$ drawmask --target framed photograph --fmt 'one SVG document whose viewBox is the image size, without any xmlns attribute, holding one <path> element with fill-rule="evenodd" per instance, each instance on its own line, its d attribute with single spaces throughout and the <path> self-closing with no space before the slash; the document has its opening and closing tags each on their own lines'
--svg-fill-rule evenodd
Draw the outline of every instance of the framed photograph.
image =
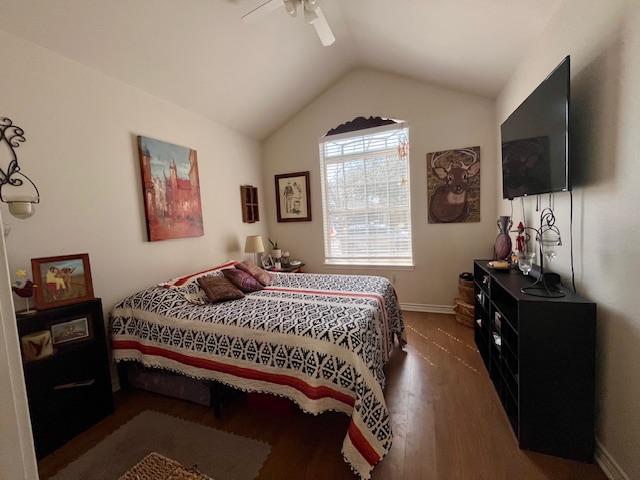
<svg viewBox="0 0 640 480">
<path fill-rule="evenodd" d="M 69 342 L 72 342 L 90 337 L 89 325 L 87 317 L 82 317 L 65 322 L 52 325 L 50 326 L 51 333 L 51 337 L 53 345 L 57 345 Z"/>
<path fill-rule="evenodd" d="M 198 163 L 196 150 L 147 137 L 139 136 L 138 141 L 148 238 L 149 242 L 188 237 L 198 237 L 204 235 L 200 192 Z"/>
<path fill-rule="evenodd" d="M 89 260 L 89 255 L 81 254 L 31 259 L 32 270 L 35 286 L 35 308 L 41 310 L 68 304 L 77 303 L 94 298 Z"/>
<path fill-rule="evenodd" d="M 275 264 L 273 258 L 269 255 L 263 255 L 261 258 L 262 265 L 264 269 L 266 269 L 273 268 Z"/>
<path fill-rule="evenodd" d="M 310 192 L 309 171 L 286 174 L 276 175 L 275 180 L 277 215 L 277 222 L 288 222 L 311 221 L 311 211 Z"/>
<path fill-rule="evenodd" d="M 28 334 L 21 337 L 22 354 L 24 362 L 28 362 L 42 359 L 53 355 L 53 348 L 51 334 L 47 329 L 43 331 L 39 331 Z"/>
</svg>

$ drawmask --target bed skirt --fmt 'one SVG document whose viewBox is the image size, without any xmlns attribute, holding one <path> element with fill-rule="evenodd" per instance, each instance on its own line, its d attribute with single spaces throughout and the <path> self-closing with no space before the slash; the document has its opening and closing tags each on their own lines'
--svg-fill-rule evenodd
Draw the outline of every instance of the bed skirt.
<svg viewBox="0 0 640 480">
<path fill-rule="evenodd" d="M 211 406 L 211 399 L 210 382 L 199 380 L 172 372 L 152 368 L 148 368 L 136 362 L 122 362 L 120 365 L 121 371 L 121 375 L 124 375 L 129 386 L 139 389 L 187 401 L 204 406 Z"/>
</svg>

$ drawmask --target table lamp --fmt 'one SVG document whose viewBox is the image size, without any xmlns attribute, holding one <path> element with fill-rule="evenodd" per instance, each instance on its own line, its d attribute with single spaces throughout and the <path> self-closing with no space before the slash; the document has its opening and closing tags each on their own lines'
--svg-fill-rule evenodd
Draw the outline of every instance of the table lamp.
<svg viewBox="0 0 640 480">
<path fill-rule="evenodd" d="M 254 253 L 254 261 L 257 266 L 257 254 L 265 252 L 264 246 L 261 235 L 253 235 L 251 236 L 247 236 L 246 239 L 244 253 Z"/>
</svg>

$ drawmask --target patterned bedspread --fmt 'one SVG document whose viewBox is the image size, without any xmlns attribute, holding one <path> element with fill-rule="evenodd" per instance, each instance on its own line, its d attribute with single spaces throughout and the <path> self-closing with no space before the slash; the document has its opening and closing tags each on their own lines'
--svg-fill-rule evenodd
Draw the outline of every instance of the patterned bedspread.
<svg viewBox="0 0 640 480">
<path fill-rule="evenodd" d="M 361 478 L 368 479 L 373 468 L 390 449 L 392 438 L 389 416 L 383 395 L 385 380 L 383 367 L 396 340 L 405 344 L 404 325 L 394 289 L 386 278 L 371 276 L 305 274 L 274 274 L 274 283 L 262 291 L 246 295 L 244 299 L 214 304 L 198 304 L 199 288 L 195 282 L 176 288 L 153 287 L 126 298 L 115 307 L 111 316 L 113 350 L 115 361 L 135 360 L 149 367 L 166 369 L 199 379 L 213 379 L 244 390 L 272 393 L 289 398 L 306 411 L 315 414 L 329 410 L 341 411 L 352 417 L 341 451 L 346 461 Z"/>
</svg>

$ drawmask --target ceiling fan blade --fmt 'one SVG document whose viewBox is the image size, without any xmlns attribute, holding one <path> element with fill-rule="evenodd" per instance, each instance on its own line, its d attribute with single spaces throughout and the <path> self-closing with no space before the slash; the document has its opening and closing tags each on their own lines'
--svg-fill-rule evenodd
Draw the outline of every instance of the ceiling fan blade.
<svg viewBox="0 0 640 480">
<path fill-rule="evenodd" d="M 284 4 L 283 0 L 263 0 L 260 4 L 242 16 L 242 20 L 249 23 L 254 23 L 273 11 L 283 6 Z"/>
<path fill-rule="evenodd" d="M 318 7 L 311 11 L 305 10 L 305 18 L 307 22 L 313 25 L 320 40 L 323 46 L 331 46 L 335 41 L 335 37 L 320 7 Z"/>
</svg>

